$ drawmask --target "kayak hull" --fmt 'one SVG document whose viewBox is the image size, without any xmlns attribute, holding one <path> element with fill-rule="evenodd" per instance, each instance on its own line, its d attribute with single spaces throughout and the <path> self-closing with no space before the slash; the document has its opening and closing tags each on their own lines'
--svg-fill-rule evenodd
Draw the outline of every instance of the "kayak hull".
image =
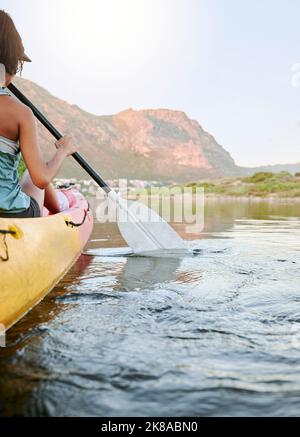
<svg viewBox="0 0 300 437">
<path fill-rule="evenodd" d="M 4 236 L 0 234 L 0 255 L 4 258 L 9 257 L 7 261 L 0 259 L 0 322 L 7 330 L 26 314 L 48 294 L 73 265 L 80 255 L 91 234 L 93 227 L 93 217 L 86 200 L 78 191 L 72 189 L 75 201 L 69 209 L 58 214 L 34 219 L 0 219 L 0 230 L 11 230 L 15 234 L 7 234 L 4 241 Z"/>
</svg>

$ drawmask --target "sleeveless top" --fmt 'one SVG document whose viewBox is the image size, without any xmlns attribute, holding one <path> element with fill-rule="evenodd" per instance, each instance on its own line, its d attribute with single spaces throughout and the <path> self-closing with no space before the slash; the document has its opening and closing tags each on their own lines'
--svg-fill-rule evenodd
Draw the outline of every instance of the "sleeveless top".
<svg viewBox="0 0 300 437">
<path fill-rule="evenodd" d="M 21 158 L 19 143 L 2 136 L 0 136 L 0 213 L 19 213 L 28 209 L 30 205 L 30 197 L 23 192 L 22 191 L 19 179 L 18 170 L 18 166 Z M 9 96 L 11 95 L 7 89 L 0 87 L 0 100 L 3 95 Z"/>
</svg>

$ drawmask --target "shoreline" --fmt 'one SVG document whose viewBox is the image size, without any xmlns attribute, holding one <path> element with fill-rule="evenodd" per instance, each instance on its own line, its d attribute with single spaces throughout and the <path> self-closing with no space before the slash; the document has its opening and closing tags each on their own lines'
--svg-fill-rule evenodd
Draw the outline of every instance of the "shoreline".
<svg viewBox="0 0 300 437">
<path fill-rule="evenodd" d="M 232 201 L 233 200 L 244 201 L 261 202 L 265 201 L 272 202 L 285 202 L 289 203 L 291 202 L 295 202 L 295 201 L 300 203 L 300 196 L 295 197 L 275 196 L 243 196 L 225 195 L 213 194 L 209 193 L 211 194 L 206 194 L 204 195 L 205 201 L 208 200 L 228 200 Z"/>
<path fill-rule="evenodd" d="M 283 202 L 290 203 L 295 202 L 300 203 L 300 196 L 296 197 L 274 196 L 248 196 L 242 195 L 244 196 L 225 195 L 213 193 L 204 194 L 204 201 L 228 201 L 251 202 L 276 202 L 285 203 Z M 174 198 L 174 195 L 160 194 L 147 195 L 135 194 L 130 195 L 130 191 L 127 196 L 129 200 L 136 200 L 150 197 L 153 198 Z M 197 195 L 193 194 L 191 195 L 194 197 Z"/>
</svg>

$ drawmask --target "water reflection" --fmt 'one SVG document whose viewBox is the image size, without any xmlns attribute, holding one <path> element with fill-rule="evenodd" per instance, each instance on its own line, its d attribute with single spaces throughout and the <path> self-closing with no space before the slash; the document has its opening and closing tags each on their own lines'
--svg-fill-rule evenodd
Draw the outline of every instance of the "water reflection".
<svg viewBox="0 0 300 437">
<path fill-rule="evenodd" d="M 204 228 L 201 226 L 195 228 L 193 232 L 189 232 L 192 224 L 178 223 L 172 223 L 173 228 L 186 240 L 199 240 L 209 238 L 214 238 L 214 235 L 223 232 L 228 232 L 233 229 L 237 220 L 263 220 L 265 219 L 271 221 L 281 219 L 296 218 L 300 218 L 300 203 L 298 199 L 294 201 L 270 199 L 254 199 L 240 198 L 236 199 L 232 198 L 230 200 L 223 198 L 207 198 L 205 202 L 204 217 Z M 88 249 L 97 249 L 100 247 L 106 248 L 113 247 L 125 247 L 126 243 L 121 236 L 115 223 L 96 224 L 94 231 L 93 237 L 88 246 Z"/>
<path fill-rule="evenodd" d="M 237 220 L 275 220 L 279 217 L 287 219 L 289 217 L 300 217 L 300 202 L 295 200 L 295 202 L 280 200 L 246 199 L 231 199 L 231 200 L 211 198 L 206 201 L 205 208 L 205 222 L 204 233 L 209 235 L 220 232 L 224 232 L 232 230 Z"/>
<path fill-rule="evenodd" d="M 157 284 L 163 284 L 167 282 L 176 280 L 176 271 L 180 265 L 181 260 L 177 258 L 154 258 L 132 257 L 128 257 L 123 269 L 117 277 L 117 285 L 118 289 L 131 291 L 147 287 L 147 288 L 151 288 Z"/>
</svg>

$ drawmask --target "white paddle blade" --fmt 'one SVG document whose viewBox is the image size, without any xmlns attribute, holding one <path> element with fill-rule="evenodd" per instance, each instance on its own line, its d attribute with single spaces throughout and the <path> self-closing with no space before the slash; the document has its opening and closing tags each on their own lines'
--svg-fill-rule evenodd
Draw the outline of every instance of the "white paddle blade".
<svg viewBox="0 0 300 437">
<path fill-rule="evenodd" d="M 118 227 L 124 239 L 132 249 L 135 254 L 151 256 L 160 256 L 171 252 L 178 255 L 185 254 L 188 252 L 187 246 L 180 236 L 172 229 L 170 225 L 155 212 L 140 202 L 128 201 L 121 198 L 115 192 L 110 192 L 107 196 L 116 203 L 117 207 Z"/>
</svg>

